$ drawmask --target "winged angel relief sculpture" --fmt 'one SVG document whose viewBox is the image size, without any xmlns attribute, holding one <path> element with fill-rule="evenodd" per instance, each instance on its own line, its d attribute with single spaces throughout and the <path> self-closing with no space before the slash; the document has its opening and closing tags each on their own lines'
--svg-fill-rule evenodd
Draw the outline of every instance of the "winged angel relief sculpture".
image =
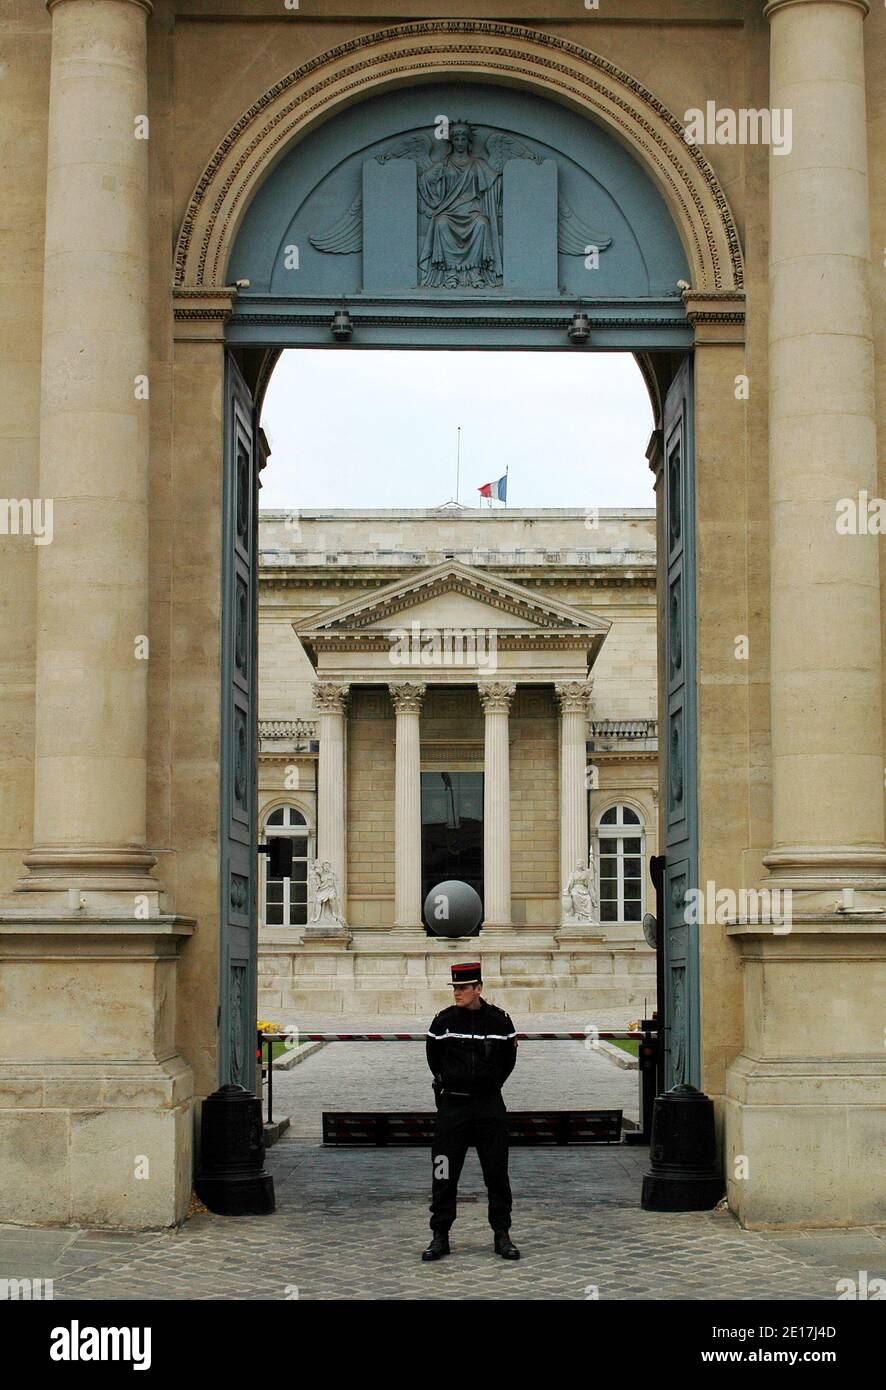
<svg viewBox="0 0 886 1390">
<path fill-rule="evenodd" d="M 419 282 L 423 288 L 474 288 L 501 287 L 503 280 L 502 175 L 506 161 L 519 158 L 541 164 L 543 158 L 511 135 L 494 131 L 485 136 L 485 154 L 478 153 L 475 127 L 462 120 L 450 123 L 448 140 L 438 140 L 430 133 L 409 134 L 375 157 L 382 164 L 394 159 L 414 159 L 418 169 L 417 188 L 420 219 Z M 359 193 L 344 216 L 320 235 L 310 237 L 311 244 L 320 251 L 335 254 L 353 253 L 362 250 L 362 197 Z M 560 196 L 558 200 L 558 249 L 561 254 L 585 256 L 592 246 L 602 252 L 611 244 L 611 238 L 600 238 L 584 225 Z M 435 159 L 435 146 L 445 152 Z"/>
</svg>

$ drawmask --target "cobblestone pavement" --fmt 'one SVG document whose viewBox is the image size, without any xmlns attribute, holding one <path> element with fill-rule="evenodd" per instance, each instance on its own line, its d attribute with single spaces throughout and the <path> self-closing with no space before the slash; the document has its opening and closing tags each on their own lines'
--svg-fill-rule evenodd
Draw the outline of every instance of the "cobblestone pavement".
<svg viewBox="0 0 886 1390">
<path fill-rule="evenodd" d="M 431 1108 L 421 1044 L 331 1044 L 277 1079 L 278 1114 L 292 1113 L 295 1128 L 268 1153 L 267 1165 L 276 1180 L 277 1211 L 269 1216 L 244 1219 L 195 1214 L 177 1231 L 138 1234 L 0 1227 L 0 1277 L 53 1278 L 55 1299 L 329 1299 L 333 1300 L 518 1299 L 685 1300 L 834 1299 L 840 1277 L 886 1277 L 886 1228 L 782 1234 L 743 1232 L 728 1212 L 664 1215 L 640 1210 L 640 1189 L 649 1154 L 641 1147 L 511 1150 L 511 1175 L 515 1198 L 513 1236 L 524 1255 L 519 1263 L 495 1257 L 485 1211 L 485 1193 L 476 1153 L 470 1151 L 461 1182 L 459 1218 L 452 1231 L 452 1256 L 432 1265 L 420 1263 L 428 1232 L 429 1162 L 425 1150 L 324 1150 L 318 1141 L 320 1108 Z M 504 1091 L 509 1108 L 610 1105 L 636 1097 L 637 1074 L 623 1071 L 578 1043 L 523 1044 L 517 1066 Z"/>
</svg>

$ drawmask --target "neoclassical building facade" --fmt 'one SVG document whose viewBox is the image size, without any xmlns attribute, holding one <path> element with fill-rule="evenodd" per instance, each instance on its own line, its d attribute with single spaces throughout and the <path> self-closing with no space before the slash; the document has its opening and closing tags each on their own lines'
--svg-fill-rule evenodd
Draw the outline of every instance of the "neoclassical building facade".
<svg viewBox="0 0 886 1390">
<path fill-rule="evenodd" d="M 266 0 L 54 0 L 17 6 L 5 19 L 0 108 L 4 132 L 0 428 L 5 466 L 0 559 L 0 990 L 0 1220 L 132 1227 L 174 1224 L 188 1209 L 201 1100 L 225 1081 L 253 1087 L 259 939 L 258 478 L 266 451 L 260 416 L 267 382 L 283 348 L 540 350 L 583 354 L 590 380 L 597 350 L 633 352 L 650 391 L 656 500 L 662 930 L 666 1083 L 698 1085 L 712 1098 L 729 1205 L 745 1226 L 857 1225 L 883 1220 L 882 1153 L 886 1098 L 882 1005 L 886 972 L 882 537 L 866 524 L 869 504 L 886 495 L 881 442 L 886 428 L 886 176 L 880 131 L 886 84 L 884 8 L 858 0 L 621 0 L 591 8 L 566 0 L 471 0 L 443 18 L 432 0 L 315 0 L 295 10 Z M 475 588 L 474 601 L 525 624 L 501 649 L 500 693 L 432 681 L 391 703 L 390 678 L 317 710 L 319 782 L 350 796 L 338 735 L 379 732 L 392 764 L 381 776 L 393 821 L 394 914 L 415 931 L 418 814 L 396 773 L 427 758 L 432 719 L 465 721 L 458 749 L 483 736 L 483 772 L 499 799 L 484 809 L 483 882 L 490 934 L 535 930 L 562 886 L 551 869 L 528 880 L 514 851 L 516 762 L 506 797 L 503 755 L 518 724 L 536 722 L 567 751 L 560 788 L 546 803 L 565 842 L 583 834 L 576 785 L 586 712 L 553 703 L 587 657 L 591 674 L 607 659 L 597 606 L 484 563 L 440 559 L 437 581 Z M 327 685 L 354 687 L 378 654 L 356 643 L 369 589 L 328 608 L 345 641 L 306 625 L 299 638 Z M 318 804 L 319 859 L 342 864 L 354 936 L 386 925 L 390 888 L 346 856 L 344 818 Z M 447 758 L 454 819 L 471 821 L 471 771 Z M 746 891 L 793 895 L 789 922 L 741 909 Z M 511 825 L 510 926 L 503 846 L 485 853 L 488 828 Z M 701 922 L 687 911 L 693 893 L 734 903 Z M 533 625 L 549 634 L 562 618 L 563 645 L 531 648 Z M 451 207 L 466 207 L 464 244 L 449 236 Z M 525 690 L 529 655 L 552 677 Z M 152 1180 L 134 1178 L 134 1155 L 148 1154 Z M 774 111 L 791 139 L 768 145 Z M 435 788 L 438 824 L 449 787 Z"/>
<path fill-rule="evenodd" d="M 259 822 L 262 835 L 293 840 L 293 876 L 260 879 L 259 1012 L 285 1023 L 323 1016 L 427 1015 L 448 1003 L 449 958 L 466 944 L 437 934 L 423 906 L 429 892 L 446 880 L 469 882 L 481 898 L 484 916 L 476 944 L 491 994 L 516 1015 L 557 1012 L 619 1026 L 656 1006 L 655 958 L 640 925 L 653 897 L 647 859 L 658 850 L 658 796 L 655 514 L 637 511 L 474 509 L 450 506 L 421 511 L 261 513 L 259 528 Z M 315 887 L 318 846 L 332 865 L 340 891 L 342 923 L 320 923 Z M 564 893 L 577 866 L 584 866 L 593 858 L 598 902 L 579 920 Z"/>
</svg>

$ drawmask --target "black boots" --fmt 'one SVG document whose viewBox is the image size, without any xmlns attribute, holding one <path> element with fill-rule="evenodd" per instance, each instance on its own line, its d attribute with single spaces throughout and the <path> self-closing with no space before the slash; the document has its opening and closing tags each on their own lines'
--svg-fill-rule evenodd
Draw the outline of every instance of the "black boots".
<svg viewBox="0 0 886 1390">
<path fill-rule="evenodd" d="M 429 1246 L 422 1252 L 422 1261 L 430 1261 L 437 1260 L 451 1253 L 450 1250 L 448 1232 L 434 1232 L 432 1240 Z"/>
<path fill-rule="evenodd" d="M 434 1261 L 450 1254 L 449 1236 L 447 1232 L 435 1232 L 429 1246 L 422 1252 L 422 1261 Z M 520 1258 L 520 1252 L 510 1239 L 509 1231 L 499 1231 L 494 1233 L 494 1248 L 496 1253 L 503 1258 L 509 1260 L 516 1260 Z"/>
<path fill-rule="evenodd" d="M 510 1260 L 516 1260 L 520 1258 L 520 1252 L 510 1239 L 508 1231 L 497 1231 L 494 1236 L 494 1244 L 495 1252 L 503 1258 Z"/>
</svg>

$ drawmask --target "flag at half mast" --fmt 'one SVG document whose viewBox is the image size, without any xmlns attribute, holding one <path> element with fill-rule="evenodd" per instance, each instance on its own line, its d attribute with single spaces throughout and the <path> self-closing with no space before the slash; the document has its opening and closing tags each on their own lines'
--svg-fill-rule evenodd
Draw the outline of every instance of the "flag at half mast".
<svg viewBox="0 0 886 1390">
<path fill-rule="evenodd" d="M 507 473 L 496 481 L 487 483 L 478 489 L 480 495 L 491 500 L 496 499 L 506 503 L 507 499 Z"/>
</svg>

